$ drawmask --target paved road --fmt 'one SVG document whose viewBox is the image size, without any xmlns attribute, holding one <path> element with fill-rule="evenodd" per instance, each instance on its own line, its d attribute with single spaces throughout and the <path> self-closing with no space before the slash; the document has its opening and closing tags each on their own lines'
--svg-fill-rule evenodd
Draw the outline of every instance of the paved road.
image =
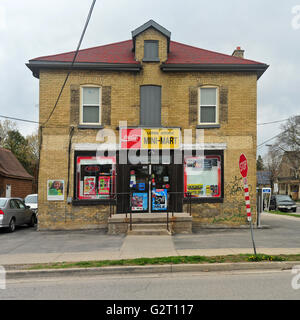
<svg viewBox="0 0 300 320">
<path fill-rule="evenodd" d="M 295 300 L 300 300 L 300 289 L 296 290 L 292 288 L 291 282 L 294 275 L 289 271 L 281 271 L 247 272 L 202 273 L 191 273 L 139 275 L 130 276 L 128 275 L 88 277 L 27 280 L 13 280 L 7 281 L 7 290 L 0 290 L 0 300 L 5 299 L 27 299 L 32 300 L 48 299 L 52 300 L 69 299 L 113 300 L 113 301 L 121 299 L 140 300 L 148 299 L 155 300 L 165 300 L 178 299 L 182 300 L 211 299 L 215 299 L 219 300 L 226 299 L 266 300 L 273 299 L 284 300 L 286 299 Z"/>
</svg>

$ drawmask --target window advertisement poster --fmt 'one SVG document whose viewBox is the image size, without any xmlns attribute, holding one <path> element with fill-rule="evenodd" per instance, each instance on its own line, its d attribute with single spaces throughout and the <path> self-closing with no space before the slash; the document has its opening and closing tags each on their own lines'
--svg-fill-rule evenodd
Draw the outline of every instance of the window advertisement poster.
<svg viewBox="0 0 300 320">
<path fill-rule="evenodd" d="M 132 193 L 131 203 L 131 207 L 132 211 L 147 211 L 148 207 L 148 194 L 146 193 Z"/>
<path fill-rule="evenodd" d="M 98 193 L 99 195 L 103 195 L 108 196 L 110 193 L 110 177 L 108 176 L 99 176 L 98 187 Z"/>
<path fill-rule="evenodd" d="M 84 179 L 84 195 L 96 195 L 96 177 L 85 176 Z"/>
<path fill-rule="evenodd" d="M 197 157 L 185 157 L 184 166 L 184 189 L 186 193 L 190 193 L 192 197 L 196 198 L 209 197 L 221 197 L 221 160 L 220 156 L 211 156 Z M 187 194 L 185 195 L 187 198 Z"/>
<path fill-rule="evenodd" d="M 47 183 L 47 200 L 50 201 L 63 201 L 64 199 L 64 180 L 48 180 Z"/>
<path fill-rule="evenodd" d="M 152 210 L 155 211 L 166 211 L 167 209 L 167 189 L 153 189 L 152 194 Z"/>
<path fill-rule="evenodd" d="M 203 184 L 188 184 L 187 187 L 187 192 L 191 194 L 191 196 L 198 196 L 198 195 L 202 196 L 204 195 Z"/>
<path fill-rule="evenodd" d="M 105 157 L 83 156 L 77 156 L 77 177 L 76 181 L 77 199 L 98 199 L 109 198 L 111 193 L 115 193 L 115 157 Z"/>
</svg>

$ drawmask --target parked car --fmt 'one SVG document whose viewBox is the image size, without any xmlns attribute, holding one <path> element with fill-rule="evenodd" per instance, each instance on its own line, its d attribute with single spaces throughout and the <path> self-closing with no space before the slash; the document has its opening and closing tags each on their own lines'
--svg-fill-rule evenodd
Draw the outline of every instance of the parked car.
<svg viewBox="0 0 300 320">
<path fill-rule="evenodd" d="M 24 200 L 25 204 L 31 208 L 29 209 L 31 209 L 36 212 L 38 208 L 38 194 L 30 194 L 26 196 Z"/>
<path fill-rule="evenodd" d="M 13 232 L 16 226 L 18 226 L 26 224 L 31 227 L 35 226 L 36 220 L 36 215 L 34 211 L 30 209 L 30 207 L 25 205 L 25 204 L 21 198 L 0 198 L 0 228 L 7 228 L 9 232 Z"/>
<path fill-rule="evenodd" d="M 292 200 L 290 196 L 286 195 L 273 195 L 270 200 L 270 210 L 274 210 L 287 211 L 285 212 L 291 211 L 296 212 L 297 207 L 295 201 Z"/>
</svg>

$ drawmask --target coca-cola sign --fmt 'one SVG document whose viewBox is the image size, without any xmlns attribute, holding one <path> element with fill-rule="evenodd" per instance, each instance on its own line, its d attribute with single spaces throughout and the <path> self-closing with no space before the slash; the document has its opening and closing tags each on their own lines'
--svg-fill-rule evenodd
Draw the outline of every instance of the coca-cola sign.
<svg viewBox="0 0 300 320">
<path fill-rule="evenodd" d="M 89 166 L 85 166 L 84 171 L 89 172 L 98 172 L 100 171 L 100 167 L 99 166 L 91 165 Z"/>
<path fill-rule="evenodd" d="M 121 149 L 140 149 L 141 147 L 141 129 L 139 128 L 131 129 L 125 128 L 127 129 L 121 129 L 121 136 L 120 134 L 121 140 Z"/>
</svg>

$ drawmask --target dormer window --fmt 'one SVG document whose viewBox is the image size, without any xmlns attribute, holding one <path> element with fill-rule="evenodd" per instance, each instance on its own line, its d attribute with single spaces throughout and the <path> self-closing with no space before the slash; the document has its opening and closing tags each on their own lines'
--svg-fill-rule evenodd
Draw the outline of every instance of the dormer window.
<svg viewBox="0 0 300 320">
<path fill-rule="evenodd" d="M 145 40 L 144 43 L 144 56 L 143 61 L 148 62 L 159 62 L 158 47 L 158 40 Z"/>
</svg>

